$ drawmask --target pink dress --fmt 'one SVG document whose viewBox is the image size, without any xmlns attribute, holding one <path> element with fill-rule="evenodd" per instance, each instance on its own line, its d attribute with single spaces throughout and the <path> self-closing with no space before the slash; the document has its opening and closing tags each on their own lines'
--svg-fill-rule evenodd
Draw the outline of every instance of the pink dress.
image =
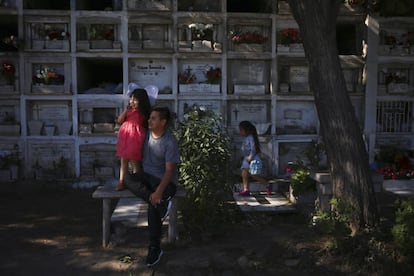
<svg viewBox="0 0 414 276">
<path fill-rule="evenodd" d="M 135 109 L 127 112 L 125 121 L 122 124 L 119 130 L 118 135 L 117 147 L 116 148 L 118 157 L 123 158 L 130 160 L 142 160 L 142 155 L 143 145 L 146 133 L 146 128 L 144 127 L 145 117 Z"/>
</svg>

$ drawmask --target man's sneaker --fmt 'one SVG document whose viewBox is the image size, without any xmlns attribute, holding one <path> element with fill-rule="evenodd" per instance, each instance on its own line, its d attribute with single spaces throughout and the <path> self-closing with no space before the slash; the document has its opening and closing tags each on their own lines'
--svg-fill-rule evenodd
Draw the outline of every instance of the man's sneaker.
<svg viewBox="0 0 414 276">
<path fill-rule="evenodd" d="M 269 183 L 266 187 L 266 193 L 267 195 L 271 195 L 272 193 L 272 184 Z"/>
<path fill-rule="evenodd" d="M 157 205 L 157 208 L 159 208 L 159 212 L 161 220 L 164 221 L 169 215 L 169 213 L 171 209 L 172 204 L 171 197 L 166 198 L 168 199 L 163 199 L 161 203 Z"/>
<path fill-rule="evenodd" d="M 163 251 L 158 247 L 149 247 L 148 252 L 147 259 L 146 257 L 146 262 L 147 266 L 151 267 L 159 262 L 163 253 Z"/>
<path fill-rule="evenodd" d="M 238 194 L 241 196 L 250 196 L 250 191 L 248 190 L 244 190 Z"/>
</svg>

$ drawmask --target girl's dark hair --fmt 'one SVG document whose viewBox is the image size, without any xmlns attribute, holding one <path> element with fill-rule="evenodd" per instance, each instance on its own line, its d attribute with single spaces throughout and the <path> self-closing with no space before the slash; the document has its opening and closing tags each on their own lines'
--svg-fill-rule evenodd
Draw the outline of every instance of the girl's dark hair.
<svg viewBox="0 0 414 276">
<path fill-rule="evenodd" d="M 247 135 L 251 134 L 253 136 L 255 144 L 256 152 L 257 153 L 261 153 L 261 150 L 257 132 L 256 127 L 249 121 L 241 121 L 239 124 L 239 128 L 245 130 L 245 131 Z"/>
<path fill-rule="evenodd" d="M 136 89 L 132 92 L 130 97 L 136 98 L 138 101 L 138 112 L 140 112 L 144 117 L 145 118 L 144 125 L 147 129 L 148 125 L 148 121 L 151 109 L 151 107 L 148 95 L 145 89 L 137 88 L 139 89 Z"/>
</svg>

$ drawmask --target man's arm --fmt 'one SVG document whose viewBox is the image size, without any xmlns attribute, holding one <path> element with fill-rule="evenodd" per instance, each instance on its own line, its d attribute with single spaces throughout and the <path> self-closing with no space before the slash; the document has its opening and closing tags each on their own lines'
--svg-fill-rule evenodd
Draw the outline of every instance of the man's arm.
<svg viewBox="0 0 414 276">
<path fill-rule="evenodd" d="M 170 163 L 166 163 L 166 168 L 165 173 L 161 180 L 161 181 L 157 188 L 155 192 L 151 194 L 149 199 L 152 205 L 153 204 L 157 204 L 161 202 L 163 193 L 168 184 L 171 182 L 173 176 L 176 169 L 177 165 L 176 163 L 168 162 Z"/>
</svg>

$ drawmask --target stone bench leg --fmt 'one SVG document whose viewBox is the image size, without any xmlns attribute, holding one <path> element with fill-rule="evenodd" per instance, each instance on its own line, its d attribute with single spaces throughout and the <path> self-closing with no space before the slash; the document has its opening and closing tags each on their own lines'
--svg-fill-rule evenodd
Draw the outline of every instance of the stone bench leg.
<svg viewBox="0 0 414 276">
<path fill-rule="evenodd" d="M 176 241 L 177 235 L 177 198 L 175 197 L 172 198 L 172 203 L 169 215 L 168 234 L 168 241 L 169 243 L 173 243 Z"/>
<path fill-rule="evenodd" d="M 111 213 L 111 199 L 107 198 L 105 198 L 103 199 L 103 203 L 102 226 L 102 246 L 105 247 L 109 244 L 110 235 Z"/>
</svg>

